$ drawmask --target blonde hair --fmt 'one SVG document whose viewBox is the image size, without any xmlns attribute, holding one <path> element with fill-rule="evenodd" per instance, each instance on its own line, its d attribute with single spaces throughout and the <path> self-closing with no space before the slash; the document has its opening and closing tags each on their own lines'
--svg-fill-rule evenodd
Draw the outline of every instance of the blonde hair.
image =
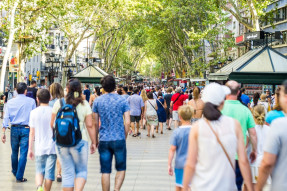
<svg viewBox="0 0 287 191">
<path fill-rule="evenodd" d="M 141 96 L 144 102 L 148 100 L 147 94 L 145 89 L 144 88 L 141 92 Z"/>
<path fill-rule="evenodd" d="M 168 93 L 172 93 L 173 89 L 170 87 L 165 91 Z"/>
<path fill-rule="evenodd" d="M 266 101 L 267 95 L 265 94 L 261 94 L 260 98 L 261 100 L 262 101 Z"/>
<path fill-rule="evenodd" d="M 55 83 L 51 84 L 50 88 L 49 88 L 52 99 L 60 99 L 64 97 L 64 91 L 62 87 L 59 83 Z"/>
<path fill-rule="evenodd" d="M 259 125 L 264 125 L 265 121 L 265 109 L 263 105 L 259 105 L 255 106 L 253 110 L 253 114 L 254 118 Z"/>
<path fill-rule="evenodd" d="M 193 108 L 189 105 L 184 105 L 180 107 L 179 107 L 178 111 L 178 115 L 182 118 L 182 120 L 186 121 L 190 121 L 192 119 L 193 115 Z"/>
</svg>

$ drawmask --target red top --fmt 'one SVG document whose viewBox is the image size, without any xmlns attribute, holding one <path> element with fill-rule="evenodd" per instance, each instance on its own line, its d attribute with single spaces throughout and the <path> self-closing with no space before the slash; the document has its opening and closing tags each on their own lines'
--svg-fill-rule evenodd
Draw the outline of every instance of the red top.
<svg viewBox="0 0 287 191">
<path fill-rule="evenodd" d="M 187 98 L 188 100 L 188 95 L 180 94 L 181 93 L 177 93 L 173 95 L 171 99 L 171 102 L 172 100 L 174 104 L 173 105 L 173 111 L 177 111 L 179 107 L 183 105 L 183 103 Z M 177 100 L 175 103 L 176 98 Z"/>
</svg>

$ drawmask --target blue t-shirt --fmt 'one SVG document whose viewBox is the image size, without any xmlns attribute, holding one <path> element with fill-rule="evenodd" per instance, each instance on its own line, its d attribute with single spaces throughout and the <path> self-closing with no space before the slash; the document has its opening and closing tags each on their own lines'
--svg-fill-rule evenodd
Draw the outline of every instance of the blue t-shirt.
<svg viewBox="0 0 287 191">
<path fill-rule="evenodd" d="M 140 116 L 141 114 L 141 108 L 144 107 L 144 103 L 142 97 L 137 94 L 133 94 L 135 95 L 130 96 L 127 100 L 129 104 L 130 108 L 130 115 L 133 116 Z"/>
<path fill-rule="evenodd" d="M 99 135 L 100 141 L 108 141 L 125 140 L 125 130 L 123 118 L 124 113 L 130 110 L 129 105 L 125 98 L 117 94 L 111 93 L 107 94 L 105 94 L 95 99 L 93 106 L 93 112 L 98 113 L 101 121 L 101 125 L 99 131 Z"/>
<path fill-rule="evenodd" d="M 244 94 L 242 94 L 241 96 L 241 100 L 245 105 L 249 105 L 247 104 L 250 103 L 250 100 L 248 96 Z"/>
<path fill-rule="evenodd" d="M 178 169 L 183 169 L 185 165 L 188 149 L 188 144 L 189 134 L 191 127 L 192 126 L 180 126 L 179 128 L 175 129 L 172 135 L 171 139 L 170 144 L 176 146 L 176 151 L 175 164 L 175 168 Z"/>
<path fill-rule="evenodd" d="M 282 111 L 275 110 L 268 112 L 268 113 L 266 117 L 266 122 L 269 124 L 271 124 L 273 120 L 274 120 L 281 117 L 285 117 L 284 113 Z"/>
<path fill-rule="evenodd" d="M 127 94 L 123 94 L 125 95 L 120 95 L 126 99 L 128 99 L 128 97 L 131 97 Z"/>
<path fill-rule="evenodd" d="M 84 90 L 84 94 L 86 97 L 86 99 L 89 103 L 90 95 L 90 90 L 86 89 Z"/>
</svg>

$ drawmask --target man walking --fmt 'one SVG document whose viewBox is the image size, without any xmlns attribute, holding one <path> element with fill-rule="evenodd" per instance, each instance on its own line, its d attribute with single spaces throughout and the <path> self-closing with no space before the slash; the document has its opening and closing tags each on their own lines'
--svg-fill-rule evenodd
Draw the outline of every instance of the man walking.
<svg viewBox="0 0 287 191">
<path fill-rule="evenodd" d="M 224 107 L 222 111 L 222 114 L 233 118 L 237 120 L 238 120 L 241 125 L 242 130 L 245 144 L 246 144 L 247 136 L 247 131 L 248 131 L 252 145 L 252 151 L 250 155 L 251 162 L 254 162 L 256 158 L 257 140 L 256 132 L 254 126 L 255 128 L 255 123 L 251 111 L 239 101 L 237 99 L 240 92 L 239 89 L 239 84 L 235 81 L 230 81 L 225 85 L 230 88 L 231 92 L 231 94 L 226 96 L 226 100 L 224 104 Z M 239 191 L 241 191 L 242 190 L 243 178 L 241 174 L 238 162 L 238 156 L 236 156 L 236 184 Z"/>
<path fill-rule="evenodd" d="M 27 86 L 25 83 L 21 82 L 16 85 L 17 93 L 18 93 L 17 97 L 8 101 L 5 110 L 2 132 L 3 132 L 2 138 L 2 142 L 5 143 L 6 139 L 5 131 L 9 126 L 9 121 L 11 125 L 11 143 L 12 153 L 11 157 L 12 163 L 12 172 L 15 177 L 17 182 L 25 182 L 28 180 L 23 177 L 27 160 L 28 146 L 29 138 L 29 134 L 30 130 L 28 125 L 29 123 L 30 112 L 37 107 L 36 106 L 35 102 L 32 98 L 26 97 L 27 90 Z M 19 149 L 20 147 L 20 156 L 18 160 Z"/>
<path fill-rule="evenodd" d="M 121 187 L 125 177 L 126 165 L 126 139 L 130 126 L 130 111 L 129 105 L 125 98 L 113 92 L 115 91 L 116 85 L 115 79 L 109 75 L 102 78 L 101 83 L 103 88 L 106 93 L 95 100 L 93 107 L 94 116 L 96 129 L 96 146 L 97 144 L 100 156 L 100 161 L 102 177 L 102 187 L 103 191 L 110 191 L 110 174 L 112 169 L 112 165 L 113 155 L 115 156 L 115 160 L 117 173 L 116 173 L 114 190 L 119 191 Z M 101 120 L 101 126 L 99 129 L 99 117 Z M 124 124 L 123 116 L 124 115 L 125 122 Z M 98 139 L 99 136 L 100 142 Z"/>
<path fill-rule="evenodd" d="M 89 102 L 90 98 L 90 94 L 91 94 L 89 87 L 89 86 L 87 83 L 85 86 L 85 89 L 83 93 L 84 94 L 87 101 Z"/>
<path fill-rule="evenodd" d="M 249 98 L 245 93 L 246 90 L 244 89 L 246 88 L 242 88 L 241 91 L 242 95 L 241 96 L 241 100 L 244 105 L 248 107 L 249 107 L 250 103 L 250 99 Z"/>
<path fill-rule="evenodd" d="M 132 96 L 128 97 L 127 101 L 128 101 L 130 108 L 130 114 L 131 126 L 133 133 L 133 135 L 131 136 L 135 137 L 139 136 L 141 134 L 139 131 L 139 123 L 141 119 L 141 115 L 144 111 L 144 104 L 143 100 L 141 96 L 139 96 L 139 89 L 134 89 L 134 93 Z M 136 122 L 137 133 L 135 133 L 135 124 Z"/>
<path fill-rule="evenodd" d="M 173 118 L 175 128 L 177 128 L 179 124 L 178 109 L 179 107 L 183 105 L 185 100 L 189 98 L 187 96 L 182 94 L 182 90 L 181 87 L 177 87 L 179 88 L 176 88 L 176 93 L 172 96 L 171 100 L 170 107 L 172 110 L 172 120 Z"/>
<path fill-rule="evenodd" d="M 263 188 L 270 174 L 272 174 L 272 181 L 271 190 L 277 191 L 282 190 L 287 190 L 287 165 L 286 167 L 287 161 L 287 133 L 286 129 L 287 123 L 287 117 L 282 117 L 284 118 L 279 118 L 275 120 L 271 123 L 271 127 L 268 135 L 267 136 L 266 144 L 264 146 L 264 154 L 259 170 L 259 176 L 256 191 L 262 191 Z M 282 86 L 280 92 L 280 105 L 285 113 L 287 113 L 287 81 L 285 81 Z"/>
<path fill-rule="evenodd" d="M 26 96 L 34 99 L 37 106 L 37 102 L 36 98 L 38 89 L 36 88 L 37 84 L 35 80 L 33 80 L 32 79 L 31 84 L 27 89 L 27 91 Z"/>
</svg>

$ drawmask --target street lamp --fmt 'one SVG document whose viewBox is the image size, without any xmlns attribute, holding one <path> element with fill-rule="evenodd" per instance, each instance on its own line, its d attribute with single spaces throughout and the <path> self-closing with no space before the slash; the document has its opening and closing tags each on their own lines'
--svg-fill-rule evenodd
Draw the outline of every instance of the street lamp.
<svg viewBox="0 0 287 191">
<path fill-rule="evenodd" d="M 59 73 L 58 72 L 59 66 L 60 64 L 59 55 L 55 55 L 54 53 L 51 53 L 45 63 L 46 63 L 46 67 L 48 67 L 48 74 L 49 78 L 49 82 L 51 85 L 54 81 L 55 74 Z"/>
<path fill-rule="evenodd" d="M 69 60 L 68 63 L 62 65 L 62 67 L 64 71 L 67 75 L 66 75 L 68 80 L 72 77 L 73 73 L 73 69 L 77 67 L 76 66 L 75 64 L 68 64 L 71 63 L 71 60 Z"/>
</svg>

